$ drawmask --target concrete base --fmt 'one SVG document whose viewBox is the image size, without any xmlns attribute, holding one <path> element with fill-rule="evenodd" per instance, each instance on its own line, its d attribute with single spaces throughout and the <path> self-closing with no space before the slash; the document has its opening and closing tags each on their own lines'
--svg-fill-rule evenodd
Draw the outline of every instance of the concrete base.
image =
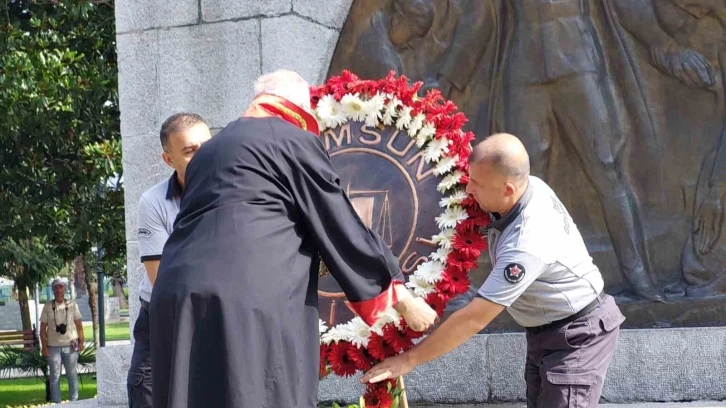
<svg viewBox="0 0 726 408">
<path fill-rule="evenodd" d="M 726 328 L 622 330 L 616 352 L 605 383 L 602 399 L 603 403 L 714 401 L 726 400 Z M 468 404 L 523 401 L 525 396 L 523 373 L 525 353 L 524 334 L 502 334 L 477 335 L 457 350 L 439 359 L 419 367 L 406 377 L 409 401 L 418 403 L 441 404 Z M 98 398 L 100 406 L 116 406 L 126 404 L 126 376 L 131 358 L 132 345 L 103 347 L 97 353 L 98 385 Z M 356 402 L 365 389 L 356 378 L 329 377 L 320 382 L 319 397 L 321 401 Z"/>
</svg>

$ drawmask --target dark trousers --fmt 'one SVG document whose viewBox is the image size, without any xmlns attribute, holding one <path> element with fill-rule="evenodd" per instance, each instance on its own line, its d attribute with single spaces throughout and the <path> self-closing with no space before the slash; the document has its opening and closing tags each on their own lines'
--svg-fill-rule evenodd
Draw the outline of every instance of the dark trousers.
<svg viewBox="0 0 726 408">
<path fill-rule="evenodd" d="M 527 386 L 527 408 L 582 408 L 597 407 L 603 387 L 605 377 L 613 356 L 619 332 L 619 326 L 625 319 L 611 296 L 602 294 L 597 300 L 599 304 L 590 312 L 570 322 L 545 328 L 527 329 L 527 356 L 525 372 L 525 378 Z"/>
<path fill-rule="evenodd" d="M 149 408 L 153 407 L 152 392 L 151 359 L 150 338 L 150 333 L 148 303 L 141 299 L 141 306 L 138 318 L 135 323 L 133 334 L 135 340 L 131 363 L 127 378 L 127 388 L 129 408 Z"/>
</svg>

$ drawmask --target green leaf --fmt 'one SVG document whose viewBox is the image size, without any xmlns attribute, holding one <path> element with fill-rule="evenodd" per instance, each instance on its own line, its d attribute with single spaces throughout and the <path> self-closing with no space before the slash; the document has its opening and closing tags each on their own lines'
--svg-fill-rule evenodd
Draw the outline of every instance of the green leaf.
<svg viewBox="0 0 726 408">
<path fill-rule="evenodd" d="M 400 400 L 398 396 L 397 396 L 393 398 L 393 401 L 390 408 L 398 408 Z"/>
<path fill-rule="evenodd" d="M 333 408 L 340 408 L 340 406 L 335 402 L 333 402 L 332 407 Z"/>
</svg>

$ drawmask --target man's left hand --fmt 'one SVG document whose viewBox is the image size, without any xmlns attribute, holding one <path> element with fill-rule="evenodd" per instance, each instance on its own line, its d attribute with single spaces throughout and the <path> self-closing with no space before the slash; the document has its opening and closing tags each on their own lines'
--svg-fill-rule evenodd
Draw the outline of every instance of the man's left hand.
<svg viewBox="0 0 726 408">
<path fill-rule="evenodd" d="M 415 367 L 410 360 L 408 354 L 404 353 L 405 354 L 390 357 L 375 366 L 365 373 L 361 379 L 361 383 L 375 383 L 390 379 L 394 379 L 409 373 Z"/>
<path fill-rule="evenodd" d="M 79 339 L 78 352 L 82 351 L 85 347 L 84 339 L 80 338 L 82 339 Z"/>
</svg>

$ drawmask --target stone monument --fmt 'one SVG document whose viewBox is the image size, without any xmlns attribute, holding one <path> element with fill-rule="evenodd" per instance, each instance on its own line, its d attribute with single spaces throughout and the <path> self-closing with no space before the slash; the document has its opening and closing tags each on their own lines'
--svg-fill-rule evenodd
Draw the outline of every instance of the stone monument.
<svg viewBox="0 0 726 408">
<path fill-rule="evenodd" d="M 725 112 L 724 68 L 726 4 L 711 0 L 239 0 L 116 0 L 122 142 L 124 158 L 131 326 L 139 310 L 137 286 L 144 268 L 139 264 L 135 222 L 137 203 L 142 192 L 170 174 L 159 158 L 158 130 L 164 118 L 178 111 L 199 112 L 216 132 L 238 116 L 252 98 L 252 82 L 259 74 L 279 68 L 295 69 L 313 84 L 346 68 L 368 79 L 382 77 L 391 69 L 443 91 L 470 119 L 468 126 L 480 139 L 495 131 L 509 131 L 523 138 L 532 155 L 535 173 L 548 181 L 568 207 L 608 285 L 627 317 L 602 396 L 609 402 L 726 399 L 726 329 L 726 240 L 722 240 Z M 503 314 L 487 333 L 480 334 L 453 353 L 416 369 L 406 380 L 409 400 L 445 403 L 523 400 L 524 336 Z M 124 405 L 125 383 L 131 347 L 105 347 L 98 351 L 99 406 Z M 328 378 L 321 383 L 320 400 L 357 400 L 363 388 L 353 379 Z M 489 270 L 484 256 L 472 286 L 482 282 Z"/>
</svg>

